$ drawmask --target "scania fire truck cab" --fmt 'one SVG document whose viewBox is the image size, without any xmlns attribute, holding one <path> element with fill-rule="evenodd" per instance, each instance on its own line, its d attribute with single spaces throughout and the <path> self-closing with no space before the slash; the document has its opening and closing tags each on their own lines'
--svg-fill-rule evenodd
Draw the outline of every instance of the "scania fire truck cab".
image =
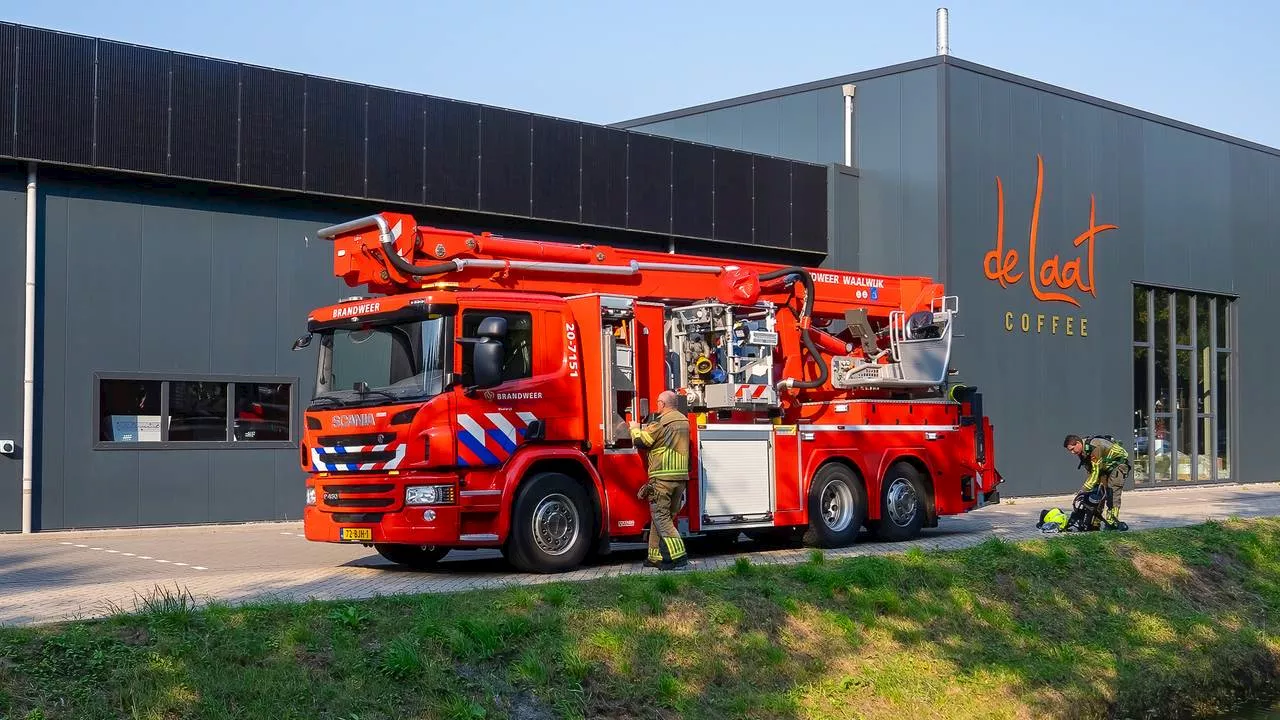
<svg viewBox="0 0 1280 720">
<path fill-rule="evenodd" d="M 312 541 L 364 543 L 395 563 L 428 568 L 452 549 L 500 548 L 518 569 L 541 572 L 566 570 L 616 541 L 645 541 L 650 508 L 636 493 L 646 479 L 643 454 L 632 445 L 627 423 L 643 420 L 662 389 L 676 390 L 692 422 L 691 480 L 678 523 L 682 534 L 719 537 L 801 535 L 811 544 L 829 548 L 853 542 L 864 525 L 886 540 L 910 538 L 939 518 L 998 501 L 991 426 L 976 389 L 951 384 L 950 354 L 957 300 L 928 278 L 878 276 L 611 248 L 526 241 L 418 226 L 409 215 L 383 213 L 321 230 L 334 244 L 335 274 L 352 287 L 367 286 L 370 293 L 312 311 L 296 350 L 318 345 L 316 393 L 304 414 L 300 461 L 307 474 L 304 534 Z"/>
</svg>

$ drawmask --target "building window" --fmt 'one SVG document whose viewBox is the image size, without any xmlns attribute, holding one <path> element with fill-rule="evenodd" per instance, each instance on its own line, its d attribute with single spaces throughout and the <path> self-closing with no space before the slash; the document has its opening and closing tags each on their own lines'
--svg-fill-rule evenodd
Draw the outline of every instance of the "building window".
<svg viewBox="0 0 1280 720">
<path fill-rule="evenodd" d="M 102 379 L 99 383 L 99 425 L 98 439 L 103 442 L 161 442 L 161 407 L 162 385 L 160 381 L 136 379 Z"/>
<path fill-rule="evenodd" d="M 171 441 L 226 441 L 228 436 L 227 429 L 227 384 L 203 381 L 172 381 L 168 383 L 168 398 L 167 439 Z"/>
<path fill-rule="evenodd" d="M 274 443 L 292 447 L 293 392 L 297 379 L 158 376 L 130 374 L 116 377 L 97 376 L 97 388 L 98 448 L 241 447 Z"/>
<path fill-rule="evenodd" d="M 233 429 L 236 441 L 289 441 L 291 437 L 290 422 L 292 411 L 290 399 L 292 386 L 288 383 L 248 383 L 238 382 L 233 384 L 235 395 Z"/>
<path fill-rule="evenodd" d="M 1133 300 L 1133 459 L 1135 484 L 1217 482 L 1231 479 L 1232 466 L 1230 447 L 1235 387 L 1231 384 L 1233 357 L 1232 309 L 1234 297 L 1135 285 Z"/>
</svg>

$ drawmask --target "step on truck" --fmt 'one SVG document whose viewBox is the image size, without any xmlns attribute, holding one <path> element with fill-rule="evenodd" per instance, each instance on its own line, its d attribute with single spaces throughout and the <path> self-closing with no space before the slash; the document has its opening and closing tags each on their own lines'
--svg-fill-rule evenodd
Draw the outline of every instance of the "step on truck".
<svg viewBox="0 0 1280 720">
<path fill-rule="evenodd" d="M 633 446 L 627 423 L 644 420 L 661 390 L 675 390 L 691 425 L 691 477 L 677 527 L 688 537 L 798 541 L 829 549 L 853 543 L 865 527 L 881 540 L 909 540 L 943 516 L 963 513 L 999 500 L 991 425 L 977 388 L 954 382 L 950 364 L 957 300 L 929 278 L 886 276 L 588 245 L 559 244 L 419 226 L 410 215 L 386 212 L 322 229 L 318 236 L 332 241 L 335 276 L 368 293 L 313 310 L 294 350 L 318 346 L 315 393 L 305 410 L 299 461 L 306 474 L 305 536 L 310 541 L 365 544 L 396 564 L 428 568 L 454 549 L 496 548 L 524 572 L 562 572 L 619 542 L 645 542 L 650 529 L 649 504 L 636 496 L 646 477 L 644 453 Z"/>
</svg>

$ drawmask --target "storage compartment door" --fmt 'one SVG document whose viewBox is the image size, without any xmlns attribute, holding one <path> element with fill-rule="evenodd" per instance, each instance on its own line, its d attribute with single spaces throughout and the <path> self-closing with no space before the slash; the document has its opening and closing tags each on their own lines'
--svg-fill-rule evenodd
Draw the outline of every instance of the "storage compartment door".
<svg viewBox="0 0 1280 720">
<path fill-rule="evenodd" d="M 774 466 L 772 428 L 737 430 L 719 430 L 708 427 L 699 430 L 699 459 L 701 482 L 701 506 L 703 515 L 711 527 L 768 522 L 772 516 L 774 496 Z"/>
</svg>

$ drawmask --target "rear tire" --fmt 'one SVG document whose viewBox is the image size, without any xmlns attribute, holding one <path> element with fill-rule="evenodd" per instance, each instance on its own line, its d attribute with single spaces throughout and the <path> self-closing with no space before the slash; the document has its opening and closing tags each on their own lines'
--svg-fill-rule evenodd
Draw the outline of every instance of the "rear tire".
<svg viewBox="0 0 1280 720">
<path fill-rule="evenodd" d="M 867 517 L 867 495 L 865 487 L 853 471 L 841 463 L 830 463 L 818 469 L 810 485 L 808 504 L 809 527 L 803 538 L 805 544 L 825 548 L 840 547 L 854 543 Z"/>
<path fill-rule="evenodd" d="M 450 548 L 430 545 L 375 544 L 374 548 L 383 557 L 393 563 L 420 570 L 434 568 L 448 553 Z"/>
<path fill-rule="evenodd" d="M 513 510 L 507 550 L 508 559 L 518 569 L 525 572 L 547 573 L 562 572 L 579 566 L 595 542 L 595 521 L 593 508 L 586 491 L 578 482 L 561 473 L 548 472 L 535 475 L 524 482 L 518 491 Z"/>
<path fill-rule="evenodd" d="M 919 471 L 909 463 L 899 462 L 891 466 L 881 485 L 880 519 L 876 526 L 876 534 L 879 540 L 894 542 L 914 539 L 920 532 L 927 514 L 929 498 Z"/>
</svg>

